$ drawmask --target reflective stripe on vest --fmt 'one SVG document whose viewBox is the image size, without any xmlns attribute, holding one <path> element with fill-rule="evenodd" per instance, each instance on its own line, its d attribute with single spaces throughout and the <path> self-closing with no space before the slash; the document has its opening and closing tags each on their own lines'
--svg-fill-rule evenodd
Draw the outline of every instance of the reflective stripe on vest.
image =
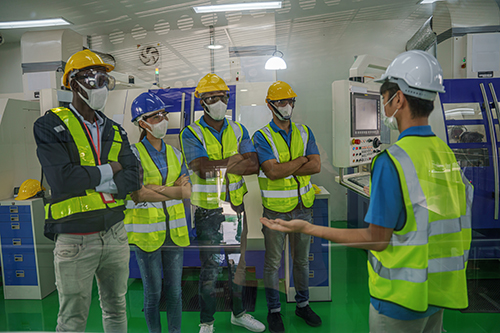
<svg viewBox="0 0 500 333">
<path fill-rule="evenodd" d="M 99 193 L 92 189 L 88 189 L 85 196 L 77 196 L 55 203 L 49 203 L 45 205 L 45 219 L 51 222 L 65 222 L 72 219 L 72 215 L 86 213 L 93 214 L 97 211 L 109 208 L 116 208 L 124 205 L 124 201 L 117 199 L 112 203 L 104 204 Z M 50 110 L 61 119 L 68 129 L 76 145 L 80 158 L 80 165 L 85 166 L 96 166 L 93 146 L 87 137 L 82 127 L 80 120 L 74 115 L 72 111 L 66 108 L 61 107 Z M 113 141 L 107 157 L 103 156 L 103 160 L 113 161 L 117 161 L 122 145 L 122 139 L 118 127 L 113 124 L 114 134 Z M 79 215 L 78 218 L 84 218 L 84 215 Z"/>
<path fill-rule="evenodd" d="M 182 200 L 169 200 L 161 202 L 144 202 L 136 204 L 127 195 L 125 217 L 124 223 L 129 239 L 129 243 L 136 245 L 144 251 L 149 252 L 155 251 L 162 246 L 165 240 L 167 227 L 165 209 L 169 215 L 168 224 L 171 239 L 176 245 L 183 246 L 189 245 L 189 238 L 187 224 L 184 207 Z M 175 182 L 180 176 L 183 160 L 181 152 L 166 144 L 166 153 L 168 170 L 166 179 L 163 181 L 161 173 L 149 154 L 143 143 L 141 142 L 134 145 L 139 153 L 140 160 L 144 171 L 143 184 L 148 184 L 173 186 Z"/>
<path fill-rule="evenodd" d="M 295 176 L 291 175 L 287 177 L 275 180 L 270 180 L 265 174 L 261 168 L 258 177 L 262 200 L 264 207 L 277 212 L 288 212 L 294 209 L 299 202 L 298 198 L 299 194 L 305 207 L 311 207 L 315 197 L 314 190 L 310 181 L 310 176 Z M 269 124 L 259 130 L 269 144 L 278 163 L 285 163 L 302 156 L 306 156 L 309 133 L 307 127 L 303 125 L 297 125 L 291 121 L 291 142 L 289 146 L 280 134 L 275 132 Z"/>
<path fill-rule="evenodd" d="M 215 138 L 208 128 L 204 128 L 198 121 L 189 126 L 187 130 L 191 130 L 194 135 L 198 138 L 207 153 L 209 160 L 222 160 L 239 153 L 239 147 L 242 139 L 243 131 L 240 124 L 227 119 L 228 125 L 222 135 L 222 144 Z M 192 189 L 191 204 L 207 209 L 214 209 L 220 207 L 220 200 L 226 201 L 226 194 L 227 190 L 226 185 L 226 176 L 225 169 L 215 171 L 216 176 L 204 179 L 200 177 L 193 171 L 189 170 L 191 180 L 193 184 Z M 229 179 L 229 190 L 231 203 L 235 206 L 240 206 L 243 202 L 243 197 L 247 192 L 246 184 L 242 176 L 233 174 L 227 174 L 227 179 Z M 183 144 L 181 134 L 181 145 Z"/>
<path fill-rule="evenodd" d="M 407 218 L 402 230 L 394 231 L 387 248 L 380 252 L 369 251 L 368 262 L 370 293 L 373 297 L 395 303 L 415 311 L 426 311 L 429 305 L 459 309 L 468 307 L 465 271 L 469 254 L 471 235 L 471 211 L 473 196 L 473 187 L 463 175 L 451 150 L 446 144 L 436 137 L 405 137 L 390 147 L 387 151 L 399 174 Z M 424 192 L 421 182 L 427 187 Z M 413 160 L 419 162 L 414 165 Z"/>
</svg>

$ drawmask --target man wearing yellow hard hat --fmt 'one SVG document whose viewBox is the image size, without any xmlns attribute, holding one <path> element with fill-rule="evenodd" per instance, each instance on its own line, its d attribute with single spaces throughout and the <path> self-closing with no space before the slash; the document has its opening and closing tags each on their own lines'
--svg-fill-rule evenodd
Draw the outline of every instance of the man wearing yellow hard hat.
<svg viewBox="0 0 500 333">
<path fill-rule="evenodd" d="M 205 113 L 200 119 L 184 129 L 180 134 L 182 149 L 189 167 L 192 186 L 191 202 L 196 208 L 194 220 L 196 227 L 197 238 L 200 244 L 218 245 L 223 238 L 219 231 L 224 220 L 223 206 L 229 206 L 237 215 L 238 223 L 242 225 L 241 240 L 241 254 L 232 284 L 233 294 L 231 321 L 234 325 L 242 326 L 254 332 L 262 332 L 266 329 L 264 325 L 245 312 L 242 302 L 242 287 L 245 283 L 245 256 L 247 228 L 243 204 L 243 196 L 248 192 L 242 176 L 258 173 L 258 159 L 246 128 L 239 123 L 226 119 L 229 87 L 217 74 L 208 74 L 199 81 L 194 94 L 199 99 Z M 216 308 L 215 288 L 219 267 L 220 248 L 212 247 L 200 250 L 201 271 L 199 281 L 201 314 L 200 315 L 200 333 L 210 333 L 214 331 L 214 315 Z"/>
<path fill-rule="evenodd" d="M 258 156 L 261 170 L 258 177 L 264 209 L 263 216 L 272 219 L 281 219 L 287 221 L 298 218 L 312 222 L 312 207 L 315 197 L 314 189 L 310 181 L 311 175 L 321 172 L 320 156 L 313 133 L 307 126 L 292 122 L 291 118 L 297 95 L 286 82 L 277 81 L 269 87 L 266 102 L 273 115 L 273 120 L 267 125 L 254 134 L 253 140 Z M 267 318 L 270 331 L 277 333 L 285 331 L 280 312 L 281 311 L 278 275 L 286 233 L 272 230 L 263 225 L 262 230 L 265 242 L 264 281 L 267 303 L 269 312 Z M 289 233 L 293 262 L 293 278 L 296 290 L 296 315 L 304 319 L 308 325 L 315 327 L 322 324 L 320 317 L 313 312 L 309 305 L 309 262 L 310 236 L 300 233 Z"/>
<path fill-rule="evenodd" d="M 34 134 L 37 145 L 37 154 L 52 191 L 52 199 L 45 207 L 45 235 L 49 238 L 55 240 L 54 259 L 56 282 L 59 298 L 59 311 L 56 332 L 81 332 L 85 330 L 91 300 L 92 285 L 95 276 L 98 285 L 105 332 L 127 332 L 126 302 L 125 297 L 129 272 L 128 267 L 130 253 L 127 236 L 123 223 L 125 206 L 123 200 L 128 193 L 140 189 L 138 161 L 130 148 L 126 133 L 119 125 L 106 117 L 101 111 L 105 106 L 109 90 L 114 88 L 115 79 L 107 73 L 115 68 L 104 62 L 101 57 L 89 50 L 84 50 L 74 54 L 68 59 L 63 77 L 63 85 L 73 91 L 73 98 L 69 108 L 60 107 L 49 110 L 34 123 Z"/>
</svg>

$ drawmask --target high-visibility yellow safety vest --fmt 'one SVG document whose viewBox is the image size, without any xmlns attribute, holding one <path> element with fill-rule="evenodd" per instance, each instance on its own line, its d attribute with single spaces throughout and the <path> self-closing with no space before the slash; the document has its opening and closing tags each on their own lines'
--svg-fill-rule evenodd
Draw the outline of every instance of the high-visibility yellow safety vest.
<svg viewBox="0 0 500 333">
<path fill-rule="evenodd" d="M 368 251 L 369 290 L 372 297 L 397 304 L 414 311 L 423 312 L 427 310 L 429 305 L 454 309 L 468 308 L 466 277 L 466 270 L 471 240 L 471 211 L 473 196 L 473 187 L 463 175 L 452 151 L 442 140 L 436 137 L 406 136 L 387 149 L 387 153 L 396 167 L 400 180 L 406 214 L 406 221 L 401 231 L 394 230 L 388 247 L 380 252 Z"/>
<path fill-rule="evenodd" d="M 53 223 L 62 223 L 76 218 L 75 217 L 77 213 L 79 218 L 83 218 L 86 216 L 96 216 L 100 214 L 108 208 L 117 208 L 124 209 L 124 200 L 116 199 L 114 203 L 105 204 L 100 194 L 93 189 L 87 189 L 84 196 L 75 196 L 65 200 L 54 203 L 49 203 L 45 205 L 45 216 L 46 222 Z M 93 144 L 89 140 L 78 118 L 74 115 L 72 111 L 63 107 L 50 109 L 55 114 L 62 120 L 68 129 L 77 147 L 80 158 L 80 165 L 85 166 L 96 166 Z M 113 141 L 107 157 L 108 162 L 118 161 L 118 156 L 122 147 L 122 140 L 118 126 L 113 125 L 114 133 Z"/>
<path fill-rule="evenodd" d="M 244 180 L 242 176 L 223 172 L 222 170 L 216 172 L 214 176 L 203 179 L 194 172 L 190 170 L 190 176 L 193 185 L 191 199 L 191 204 L 207 209 L 213 209 L 221 207 L 220 201 L 226 201 L 227 179 L 229 180 L 229 191 L 231 203 L 235 206 L 240 206 L 243 202 L 243 197 L 247 192 L 247 188 Z M 228 158 L 239 153 L 239 147 L 242 140 L 243 130 L 240 124 L 234 121 L 228 120 L 228 125 L 222 134 L 222 144 L 216 139 L 209 129 L 202 126 L 199 120 L 183 130 L 190 130 L 200 141 L 207 152 L 209 160 L 220 160 Z M 186 149 L 183 144 L 181 134 L 181 144 L 184 150 Z"/>
<path fill-rule="evenodd" d="M 310 181 L 311 176 L 296 176 L 292 175 L 280 179 L 272 180 L 267 177 L 261 167 L 258 177 L 263 206 L 273 211 L 285 213 L 293 210 L 299 202 L 300 195 L 303 205 L 308 208 L 312 206 L 314 202 L 315 196 L 314 190 Z M 272 148 L 275 158 L 278 163 L 285 163 L 295 159 L 301 156 L 306 156 L 307 146 L 309 138 L 309 131 L 307 126 L 298 124 L 291 122 L 290 130 L 292 130 L 290 148 L 281 134 L 275 132 L 269 124 L 259 130 Z"/>
<path fill-rule="evenodd" d="M 183 202 L 177 199 L 160 202 L 144 202 L 135 204 L 128 195 L 126 201 L 126 208 L 124 222 L 130 244 L 135 244 L 144 251 L 149 252 L 155 251 L 161 247 L 165 240 L 167 227 L 165 210 L 167 211 L 169 219 L 168 224 L 172 241 L 179 246 L 188 246 L 190 243 L 187 224 Z M 169 145 L 166 145 L 166 153 L 168 170 L 166 179 L 164 183 L 160 171 L 152 159 L 143 143 L 140 142 L 134 145 L 139 153 L 140 161 L 144 171 L 143 178 L 144 185 L 154 184 L 152 185 L 174 186 L 175 181 L 180 177 L 183 159 L 180 151 Z"/>
</svg>

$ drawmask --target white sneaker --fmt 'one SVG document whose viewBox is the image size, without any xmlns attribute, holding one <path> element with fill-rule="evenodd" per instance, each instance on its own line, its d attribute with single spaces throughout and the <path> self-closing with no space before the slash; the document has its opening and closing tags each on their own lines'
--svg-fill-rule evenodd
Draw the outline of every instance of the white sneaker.
<svg viewBox="0 0 500 333">
<path fill-rule="evenodd" d="M 231 323 L 235 325 L 243 327 L 253 332 L 264 332 L 266 329 L 265 325 L 263 324 L 259 321 L 249 314 L 246 313 L 239 317 L 235 317 L 233 313 L 231 313 Z"/>
<path fill-rule="evenodd" d="M 215 332 L 215 329 L 213 324 L 200 324 L 200 329 L 199 333 L 211 333 Z"/>
</svg>

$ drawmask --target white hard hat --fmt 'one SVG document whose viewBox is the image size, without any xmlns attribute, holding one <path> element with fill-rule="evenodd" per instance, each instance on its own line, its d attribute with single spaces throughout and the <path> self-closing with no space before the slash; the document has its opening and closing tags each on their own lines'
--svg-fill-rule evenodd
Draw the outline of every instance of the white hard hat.
<svg viewBox="0 0 500 333">
<path fill-rule="evenodd" d="M 410 50 L 399 55 L 394 59 L 380 79 L 374 81 L 382 83 L 386 81 L 397 83 L 404 94 L 428 100 L 434 100 L 437 92 L 445 93 L 443 82 L 443 72 L 441 67 L 436 58 L 426 52 L 419 50 Z"/>
</svg>

